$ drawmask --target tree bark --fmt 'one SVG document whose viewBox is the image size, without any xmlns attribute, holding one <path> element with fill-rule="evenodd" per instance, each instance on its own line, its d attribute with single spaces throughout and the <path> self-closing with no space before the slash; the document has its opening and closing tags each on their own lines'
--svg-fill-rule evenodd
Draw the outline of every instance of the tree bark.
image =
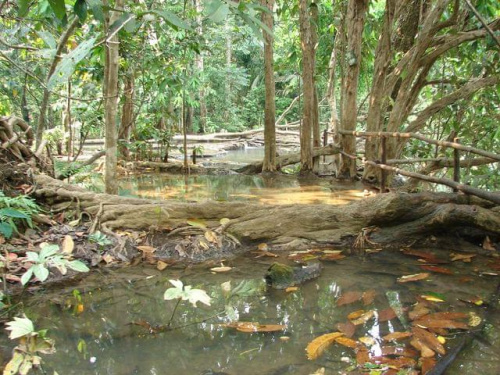
<svg viewBox="0 0 500 375">
<path fill-rule="evenodd" d="M 356 130 L 358 82 L 361 63 L 361 57 L 362 36 L 368 5 L 368 0 L 349 0 L 347 12 L 346 28 L 347 34 L 347 63 L 345 66 L 345 77 L 342 89 L 343 93 L 342 98 L 342 121 L 341 125 L 343 130 Z M 342 157 L 338 177 L 343 178 L 354 178 L 356 174 L 356 161 L 346 157 Z M 349 154 L 356 154 L 356 139 L 351 136 L 343 136 L 341 142 L 343 150 Z"/>
<path fill-rule="evenodd" d="M 262 167 L 262 172 L 273 172 L 277 170 L 276 159 L 276 134 L 275 123 L 276 119 L 275 98 L 274 63 L 273 58 L 273 36 L 263 30 L 264 43 L 265 86 L 266 93 L 265 98 L 264 142 L 264 157 Z M 262 21 L 272 32 L 273 28 L 273 18 L 274 0 L 262 0 L 262 5 L 268 8 L 271 14 L 262 11 Z"/>
<path fill-rule="evenodd" d="M 301 157 L 301 173 L 307 173 L 313 171 L 312 149 L 311 134 L 313 126 L 314 116 L 314 65 L 312 49 L 314 49 L 311 31 L 311 24 L 308 4 L 308 0 L 299 0 L 299 16 L 302 58 L 302 70 L 303 92 L 303 106 L 302 125 L 300 135 Z"/>
<path fill-rule="evenodd" d="M 118 140 L 124 143 L 129 143 L 132 132 L 134 128 L 134 123 L 135 119 L 134 112 L 135 77 L 135 72 L 131 69 L 125 76 L 123 93 L 124 95 L 124 102 L 122 108 L 122 113 L 118 136 Z M 130 155 L 129 149 L 126 145 L 122 144 L 118 146 L 120 154 L 126 159 L 128 159 Z"/>
<path fill-rule="evenodd" d="M 319 116 L 319 112 L 318 95 L 316 87 L 315 71 L 316 67 L 316 50 L 318 42 L 318 34 L 319 14 L 318 5 L 312 0 L 309 11 L 310 11 L 311 45 L 312 43 L 310 50 L 313 70 L 312 74 L 314 99 L 312 111 L 312 127 L 313 147 L 320 147 L 321 143 Z M 320 161 L 319 157 L 313 157 L 313 170 L 316 174 L 319 170 L 319 165 Z"/>
<path fill-rule="evenodd" d="M 113 36 L 107 39 L 106 44 L 105 75 L 104 93 L 105 101 L 105 147 L 106 151 L 105 172 L 105 189 L 108 194 L 118 194 L 117 173 L 117 128 L 116 124 L 118 104 L 118 83 L 119 61 L 119 40 L 117 32 Z M 116 0 L 114 6 L 118 11 L 110 11 L 108 21 L 106 25 L 107 34 L 109 31 L 109 27 L 122 15 L 119 11 L 123 9 L 123 0 Z"/>
<path fill-rule="evenodd" d="M 199 127 L 198 132 L 203 134 L 206 133 L 207 107 L 205 95 L 204 76 L 204 58 L 203 51 L 199 51 L 201 52 L 195 56 L 195 65 L 197 69 L 200 76 L 201 85 L 200 86 L 198 92 L 200 116 L 199 119 Z M 203 19 L 202 15 L 203 9 L 202 4 L 202 0 L 195 0 L 195 6 L 197 13 L 197 17 L 196 17 L 198 26 L 197 28 L 197 32 L 200 37 L 203 35 L 203 25 L 202 23 Z"/>
</svg>

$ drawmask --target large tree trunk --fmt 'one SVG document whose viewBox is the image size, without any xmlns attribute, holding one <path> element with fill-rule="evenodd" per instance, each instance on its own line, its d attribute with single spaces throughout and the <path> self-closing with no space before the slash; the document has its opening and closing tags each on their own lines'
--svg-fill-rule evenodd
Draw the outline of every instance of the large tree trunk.
<svg viewBox="0 0 500 375">
<path fill-rule="evenodd" d="M 299 14 L 302 60 L 303 101 L 303 105 L 302 124 L 300 136 L 301 158 L 301 173 L 311 172 L 313 169 L 312 151 L 311 132 L 313 127 L 314 115 L 314 66 L 313 53 L 311 52 L 314 48 L 311 31 L 311 24 L 309 12 L 308 0 L 299 0 Z"/>
<path fill-rule="evenodd" d="M 105 189 L 107 194 L 118 194 L 117 175 L 116 167 L 117 165 L 117 129 L 116 124 L 118 104 L 118 83 L 119 61 L 119 43 L 118 32 L 108 39 L 106 45 L 105 74 L 104 94 L 105 100 L 105 147 L 106 151 L 105 174 Z M 118 20 L 121 15 L 119 11 L 123 9 L 123 0 L 116 0 L 114 6 L 117 11 L 110 11 L 109 19 L 106 25 L 107 34 L 111 25 Z"/>
<path fill-rule="evenodd" d="M 500 208 L 489 203 L 460 194 L 434 193 L 404 194 L 389 193 L 367 198 L 344 205 L 297 205 L 269 206 L 256 203 L 228 202 L 185 203 L 129 198 L 90 192 L 76 186 L 67 184 L 40 174 L 36 177 L 37 189 L 34 195 L 55 209 L 64 207 L 68 215 L 72 209 L 86 211 L 102 230 L 109 232 L 119 229 L 132 230 L 148 230 L 152 228 L 178 228 L 189 227 L 186 220 L 193 218 L 205 220 L 208 228 L 220 227 L 220 219 L 229 218 L 229 222 L 219 229 L 242 241 L 264 241 L 291 246 L 307 245 L 312 243 L 327 244 L 349 244 L 359 236 L 379 244 L 386 244 L 426 239 L 431 235 L 440 236 L 461 233 L 478 236 L 482 239 L 488 234 L 496 240 L 500 237 Z"/>
<path fill-rule="evenodd" d="M 356 130 L 358 82 L 361 64 L 361 57 L 362 36 L 368 5 L 368 0 L 349 0 L 346 23 L 347 41 L 347 59 L 344 73 L 345 77 L 342 89 L 342 116 L 341 125 L 343 130 L 349 130 L 353 131 Z M 346 157 L 342 157 L 338 177 L 343 178 L 353 178 L 356 174 L 356 161 Z M 352 155 L 356 155 L 356 139 L 352 136 L 342 136 L 342 147 L 345 152 Z"/>
<path fill-rule="evenodd" d="M 262 168 L 262 172 L 272 172 L 276 171 L 276 141 L 275 120 L 276 116 L 275 103 L 275 89 L 274 74 L 273 51 L 273 36 L 263 30 L 263 34 L 265 42 L 264 49 L 265 79 L 265 89 L 266 87 L 265 104 L 264 139 L 265 140 L 264 149 L 264 158 Z M 263 22 L 272 32 L 273 28 L 273 16 L 274 0 L 262 0 L 262 5 L 268 8 L 271 14 L 265 12 L 261 13 Z"/>
<path fill-rule="evenodd" d="M 124 81 L 124 88 L 123 90 L 124 100 L 122 108 L 122 113 L 118 136 L 118 140 L 123 143 L 119 147 L 120 154 L 126 159 L 128 159 L 130 155 L 129 148 L 124 144 L 128 144 L 134 127 L 135 116 L 134 115 L 134 102 L 135 80 L 135 72 L 132 70 L 126 74 Z"/>
<path fill-rule="evenodd" d="M 316 86 L 315 72 L 316 66 L 316 50 L 318 43 L 318 35 L 319 13 L 318 6 L 313 0 L 310 6 L 311 38 L 311 43 L 312 45 L 310 49 L 313 70 L 312 74 L 314 95 L 314 101 L 312 111 L 312 129 L 313 147 L 320 147 L 321 143 L 319 116 L 319 109 L 318 96 Z M 313 170 L 316 174 L 319 170 L 320 157 L 313 157 Z"/>
<path fill-rule="evenodd" d="M 206 133 L 207 109 L 205 94 L 204 77 L 204 56 L 203 51 L 199 51 L 201 52 L 195 56 L 195 64 L 197 71 L 200 76 L 201 85 L 198 90 L 199 106 L 200 115 L 199 118 L 199 126 L 198 133 Z M 196 20 L 198 25 L 197 30 L 198 35 L 203 36 L 203 13 L 202 0 L 195 0 L 195 6 L 197 14 Z"/>
</svg>

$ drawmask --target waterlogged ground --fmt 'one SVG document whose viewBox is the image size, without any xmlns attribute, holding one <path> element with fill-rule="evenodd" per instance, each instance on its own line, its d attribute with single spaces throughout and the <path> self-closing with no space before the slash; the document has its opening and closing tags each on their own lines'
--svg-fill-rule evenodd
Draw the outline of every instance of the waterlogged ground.
<svg viewBox="0 0 500 375">
<path fill-rule="evenodd" d="M 429 302 L 432 312 L 447 311 L 472 313 L 483 316 L 486 308 L 460 301 L 479 297 L 486 302 L 498 283 L 498 277 L 480 274 L 489 266 L 489 259 L 477 256 L 469 263 L 457 261 L 441 266 L 451 269 L 452 275 L 432 272 L 428 279 L 401 284 L 396 281 L 399 276 L 421 272 L 421 264 L 416 257 L 386 250 L 362 257 L 353 255 L 335 262 L 323 262 L 324 269 L 320 278 L 307 282 L 293 292 L 266 289 L 263 277 L 273 261 L 289 262 L 285 256 L 278 258 L 255 258 L 252 253 L 225 263 L 234 268 L 226 273 L 211 273 L 208 266 L 159 271 L 154 268 L 136 267 L 114 271 L 105 269 L 76 285 L 31 299 L 26 307 L 27 315 L 36 322 L 38 329 L 48 329 L 48 336 L 56 340 L 57 354 L 43 356 L 45 373 L 117 375 L 142 374 L 209 374 L 218 373 L 244 375 L 312 374 L 323 367 L 326 374 L 343 374 L 356 362 L 354 350 L 334 343 L 316 360 L 307 360 L 305 349 L 309 342 L 322 334 L 337 331 L 336 325 L 347 321 L 348 314 L 361 309 L 375 312 L 373 317 L 357 326 L 353 339 L 368 337 L 373 341 L 369 348 L 373 355 L 379 354 L 387 344 L 380 337 L 394 331 L 406 331 L 403 325 L 418 296 L 431 292 L 439 294 L 445 302 Z M 500 369 L 500 316 L 497 309 L 489 318 L 484 334 L 460 355 L 448 374 L 498 374 Z M 179 305 L 171 327 L 184 327 L 167 332 L 151 333 L 146 326 L 165 325 L 171 317 L 175 302 L 162 300 L 165 290 L 170 287 L 169 279 L 180 279 L 187 285 L 206 290 L 213 300 L 210 307 L 201 304 L 195 309 L 187 301 Z M 232 320 L 286 325 L 285 331 L 276 333 L 244 333 L 222 326 Z M 365 305 L 361 299 L 338 307 L 340 297 L 357 292 L 372 291 L 376 292 L 374 300 Z M 404 309 L 401 321 L 397 316 L 382 322 L 382 311 L 399 305 Z M 462 333 L 449 332 L 445 346 L 453 346 Z M 5 356 L 12 346 L 4 334 L 0 340 Z M 234 293 L 224 294 L 221 284 L 228 281 Z M 444 249 L 438 256 L 449 261 L 449 249 Z M 397 344 L 404 347 L 408 342 L 407 338 Z"/>
</svg>

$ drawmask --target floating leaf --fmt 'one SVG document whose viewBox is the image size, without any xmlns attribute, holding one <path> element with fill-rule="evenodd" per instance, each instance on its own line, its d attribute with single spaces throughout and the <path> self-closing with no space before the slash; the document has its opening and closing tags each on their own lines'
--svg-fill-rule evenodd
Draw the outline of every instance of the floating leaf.
<svg viewBox="0 0 500 375">
<path fill-rule="evenodd" d="M 279 257 L 278 255 L 268 251 L 260 251 L 256 257 L 256 258 L 267 257 L 271 257 L 276 258 L 274 257 Z"/>
<path fill-rule="evenodd" d="M 429 277 L 431 275 L 428 273 L 417 273 L 419 274 L 406 275 L 399 278 L 396 280 L 400 283 L 412 282 L 417 281 L 423 280 Z"/>
<path fill-rule="evenodd" d="M 62 253 L 68 255 L 72 253 L 74 248 L 74 242 L 71 236 L 70 235 L 66 235 L 62 243 Z"/>
<path fill-rule="evenodd" d="M 362 346 L 359 346 L 356 352 L 356 360 L 358 365 L 360 366 L 364 366 L 365 364 L 370 362 L 370 358 L 368 349 L 366 347 Z"/>
<path fill-rule="evenodd" d="M 432 319 L 425 315 L 424 317 L 414 321 L 413 324 L 415 325 L 422 326 L 428 328 L 434 328 L 455 329 L 467 329 L 469 328 L 467 324 L 453 320 L 447 319 Z"/>
<path fill-rule="evenodd" d="M 388 308 L 377 312 L 379 313 L 378 314 L 378 318 L 379 322 L 385 322 L 393 319 L 397 317 L 396 313 L 395 312 L 392 308 Z"/>
<path fill-rule="evenodd" d="M 410 332 L 393 332 L 383 337 L 383 340 L 388 341 L 396 341 L 410 337 L 413 334 Z"/>
<path fill-rule="evenodd" d="M 333 332 L 335 333 L 330 333 L 317 337 L 308 344 L 306 348 L 307 356 L 308 360 L 314 360 L 320 357 L 326 348 L 334 342 L 336 338 L 341 337 L 343 334 L 339 332 Z"/>
<path fill-rule="evenodd" d="M 350 320 L 353 320 L 358 318 L 365 313 L 365 310 L 358 310 L 353 312 L 349 314 L 348 314 L 347 318 Z"/>
<path fill-rule="evenodd" d="M 423 259 L 428 263 L 432 263 L 436 264 L 443 263 L 447 263 L 447 262 L 441 259 L 437 258 L 434 254 L 422 251 L 414 250 L 410 249 L 406 249 L 402 252 L 406 255 L 415 256 L 419 258 Z"/>
<path fill-rule="evenodd" d="M 425 358 L 430 358 L 435 356 L 435 352 L 431 349 L 424 343 L 418 338 L 413 338 L 410 342 L 411 345 L 415 348 L 421 352 L 421 356 Z"/>
<path fill-rule="evenodd" d="M 282 331 L 286 329 L 286 325 L 272 324 L 261 324 L 257 322 L 231 322 L 233 323 L 223 324 L 224 327 L 230 328 L 234 328 L 238 331 L 247 333 L 260 332 L 275 332 Z"/>
<path fill-rule="evenodd" d="M 362 337 L 360 337 L 359 340 L 360 342 L 369 347 L 370 347 L 376 344 L 376 340 L 372 337 L 366 336 Z"/>
<path fill-rule="evenodd" d="M 416 338 L 426 345 L 432 350 L 442 355 L 446 354 L 446 351 L 443 345 L 439 341 L 436 336 L 436 335 L 424 329 L 417 327 L 413 327 L 412 332 Z"/>
<path fill-rule="evenodd" d="M 360 300 L 362 296 L 362 293 L 358 291 L 351 291 L 349 292 L 343 293 L 339 299 L 337 301 L 337 306 L 340 306 L 353 303 Z"/>
<path fill-rule="evenodd" d="M 387 356 L 387 355 L 398 356 L 402 356 L 414 358 L 414 357 L 418 356 L 418 352 L 406 346 L 405 347 L 397 346 L 383 346 L 381 349 L 382 355 Z"/>
<path fill-rule="evenodd" d="M 365 323 L 369 320 L 374 317 L 375 313 L 373 310 L 371 310 L 363 314 L 358 318 L 354 320 L 352 320 L 352 323 L 355 325 L 360 325 Z"/>
<path fill-rule="evenodd" d="M 420 297 L 428 301 L 433 302 L 443 302 L 446 300 L 443 294 L 438 293 L 434 292 L 426 292 L 426 293 L 421 295 Z"/>
<path fill-rule="evenodd" d="M 222 266 L 218 267 L 210 268 L 210 271 L 218 273 L 228 272 L 228 271 L 232 270 L 232 267 L 220 265 Z"/>
<path fill-rule="evenodd" d="M 336 338 L 335 341 L 336 342 L 342 345 L 353 349 L 357 347 L 357 342 L 354 340 L 353 339 L 341 336 Z"/>
<path fill-rule="evenodd" d="M 414 309 L 409 312 L 409 317 L 411 320 L 415 320 L 420 318 L 423 316 L 427 315 L 430 311 L 423 303 L 420 302 L 415 305 Z"/>
<path fill-rule="evenodd" d="M 25 354 L 17 350 L 14 350 L 13 355 L 13 356 L 9 362 L 8 362 L 3 371 L 3 375 L 17 375 L 21 366 L 25 360 Z"/>
</svg>

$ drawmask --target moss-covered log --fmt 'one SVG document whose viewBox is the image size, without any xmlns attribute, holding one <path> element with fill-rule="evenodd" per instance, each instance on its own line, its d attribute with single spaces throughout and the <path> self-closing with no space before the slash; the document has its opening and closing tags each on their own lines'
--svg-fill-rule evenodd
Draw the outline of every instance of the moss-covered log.
<svg viewBox="0 0 500 375">
<path fill-rule="evenodd" d="M 344 244 L 365 238 L 369 241 L 382 244 L 411 241 L 426 238 L 431 234 L 440 235 L 472 231 L 498 239 L 500 235 L 500 207 L 487 202 L 460 194 L 436 193 L 402 194 L 392 193 L 370 197 L 341 206 L 329 205 L 294 205 L 274 206 L 237 202 L 216 202 L 190 203 L 148 200 L 93 193 L 40 174 L 36 179 L 38 187 L 34 195 L 56 209 L 73 208 L 89 213 L 98 226 L 109 231 L 120 229 L 145 230 L 183 227 L 189 218 L 203 219 L 209 227 L 220 227 L 219 219 L 226 218 L 231 220 L 225 224 L 223 230 L 242 241 L 256 241 L 297 246 L 311 243 Z"/>
</svg>

